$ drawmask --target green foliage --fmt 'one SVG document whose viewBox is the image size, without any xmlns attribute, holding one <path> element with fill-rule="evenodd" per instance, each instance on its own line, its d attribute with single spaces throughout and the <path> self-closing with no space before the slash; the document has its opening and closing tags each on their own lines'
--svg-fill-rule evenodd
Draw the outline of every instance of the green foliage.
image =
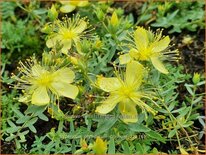
<svg viewBox="0 0 206 155">
<path fill-rule="evenodd" d="M 1 6 L 0 4 L 1 8 L 2 18 L 4 20 L 11 18 L 12 21 L 16 21 L 17 20 L 15 16 L 15 9 L 17 6 L 15 2 L 7 2 L 3 1 L 5 2 L 0 2 Z"/>
<path fill-rule="evenodd" d="M 5 129 L 6 134 L 8 135 L 6 139 L 5 137 L 5 141 L 9 141 L 14 140 L 15 142 L 16 148 L 19 149 L 21 148 L 21 143 L 27 142 L 26 141 L 26 137 L 25 137 L 30 131 L 34 133 L 38 132 L 34 126 L 35 123 L 37 122 L 38 118 L 44 120 L 44 121 L 48 121 L 48 120 L 47 116 L 43 114 L 45 107 L 33 106 L 32 104 L 30 107 L 29 105 L 27 109 L 24 113 L 24 115 L 20 110 L 13 108 L 12 109 L 15 114 L 16 114 L 15 117 L 6 119 L 9 126 Z M 15 123 L 14 121 L 15 119 Z"/>
<path fill-rule="evenodd" d="M 192 2 L 186 1 L 184 2 L 157 2 L 145 3 L 142 8 L 139 19 L 138 18 L 138 23 L 143 23 L 145 22 L 153 27 L 161 27 L 169 29 L 169 33 L 175 33 L 173 32 L 181 33 L 183 29 L 184 30 L 188 30 L 194 32 L 199 28 L 204 30 L 204 13 L 205 15 L 204 8 L 204 1 L 196 1 Z"/>
<path fill-rule="evenodd" d="M 89 21 L 88 35 L 73 45 L 67 54 L 59 52 L 59 47 L 55 47 L 49 51 L 44 39 L 48 39 L 40 30 L 47 35 L 51 33 L 51 29 L 57 32 L 57 27 L 50 26 L 51 22 L 56 22 L 57 26 L 59 21 L 65 15 L 59 12 L 60 2 L 53 2 L 52 9 L 50 3 L 44 3 L 37 1 L 33 1 L 28 3 L 14 2 L 2 2 L 3 9 L 2 34 L 2 69 L 1 73 L 3 86 L 2 95 L 2 141 L 14 143 L 15 147 L 14 153 L 45 154 L 96 154 L 99 148 L 109 154 L 150 154 L 170 153 L 177 154 L 186 151 L 190 153 L 201 152 L 198 146 L 204 134 L 205 118 L 200 112 L 203 105 L 203 101 L 204 93 L 200 91 L 205 84 L 205 79 L 196 73 L 193 77 L 189 74 L 184 73 L 184 67 L 178 63 L 173 65 L 165 64 L 170 74 L 162 74 L 153 67 L 150 62 L 140 61 L 145 67 L 142 84 L 149 93 L 150 100 L 146 98 L 142 99 L 143 103 L 149 106 L 157 112 L 156 114 L 147 113 L 142 111 L 140 107 L 136 105 L 137 115 L 138 119 L 136 123 L 124 123 L 121 118 L 121 115 L 117 107 L 108 114 L 100 115 L 95 112 L 96 107 L 98 106 L 108 97 L 109 93 L 100 90 L 96 80 L 103 75 L 106 77 L 113 77 L 117 75 L 121 79 L 125 71 L 125 66 L 119 64 L 119 55 L 130 48 L 128 43 L 132 39 L 128 39 L 135 28 L 134 19 L 132 14 L 125 15 L 123 9 L 119 8 L 115 9 L 112 2 L 92 2 L 86 7 L 80 7 L 72 13 L 67 13 L 68 18 L 74 14 L 79 14 L 80 18 L 87 17 Z M 18 91 L 13 88 L 9 89 L 8 84 L 16 86 L 15 81 L 9 77 L 12 72 L 18 72 L 10 66 L 18 59 L 22 60 L 34 54 L 38 56 L 35 63 L 39 65 L 46 64 L 46 69 L 50 68 L 52 73 L 58 69 L 65 66 L 72 69 L 75 74 L 74 85 L 78 86 L 79 94 L 74 100 L 58 96 L 51 95 L 51 100 L 57 96 L 58 101 L 41 106 L 30 104 L 31 97 L 25 105 L 19 103 L 17 99 L 26 90 Z M 171 33 L 176 32 L 180 33 L 184 29 L 191 31 L 195 31 L 199 28 L 203 28 L 203 3 L 199 2 L 145 2 L 141 8 L 137 23 L 148 25 L 149 24 L 154 27 L 164 27 Z M 42 132 L 41 127 L 37 125 L 43 122 L 49 124 L 46 131 Z M 30 67 L 25 71 L 32 72 L 38 80 L 37 69 Z M 51 80 L 44 77 L 45 80 L 39 79 L 40 86 Z M 50 95 L 52 91 L 57 91 L 53 89 L 47 92 Z M 34 81 L 27 82 L 23 84 L 28 85 Z M 155 17 L 150 13 L 156 11 Z M 35 81 L 32 88 L 36 89 Z M 65 72 L 65 81 L 68 81 Z M 45 24 L 48 31 L 45 31 Z M 43 69 L 42 74 L 46 73 Z M 142 92 L 145 89 L 140 88 Z M 31 134 L 34 139 L 31 140 Z M 19 13 L 23 13 L 22 17 Z M 117 16 L 114 15 L 114 10 Z"/>
</svg>

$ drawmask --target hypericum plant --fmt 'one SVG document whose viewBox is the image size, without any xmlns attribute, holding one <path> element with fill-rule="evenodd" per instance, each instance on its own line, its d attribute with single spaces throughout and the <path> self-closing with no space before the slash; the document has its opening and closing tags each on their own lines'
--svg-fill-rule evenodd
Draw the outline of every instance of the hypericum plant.
<svg viewBox="0 0 206 155">
<path fill-rule="evenodd" d="M 28 153 L 52 154 L 67 153 L 93 153 L 110 154 L 121 153 L 128 154 L 137 153 L 141 154 L 152 153 L 162 153 L 166 152 L 161 146 L 162 144 L 167 145 L 168 140 L 172 145 L 166 153 L 179 153 L 177 149 L 182 153 L 193 152 L 200 152 L 196 142 L 198 134 L 191 132 L 196 126 L 193 125 L 194 121 L 198 119 L 203 123 L 203 117 L 198 114 L 200 108 L 202 104 L 202 94 L 196 94 L 199 85 L 204 84 L 197 73 L 193 79 L 194 85 L 184 84 L 190 95 L 185 95 L 184 101 L 180 101 L 177 91 L 177 85 L 188 79 L 186 74 L 180 74 L 181 68 L 179 64 L 178 68 L 168 64 L 163 64 L 164 60 L 171 59 L 176 61 L 178 58 L 178 50 L 169 51 L 170 41 L 169 36 L 162 36 L 162 31 L 153 32 L 142 27 L 135 27 L 133 15 L 123 16 L 123 9 L 113 7 L 112 3 L 98 2 L 90 5 L 84 8 L 76 10 L 78 13 L 72 17 L 63 17 L 61 21 L 58 17 L 64 15 L 58 12 L 58 3 L 53 3 L 51 9 L 47 11 L 47 16 L 38 21 L 40 26 L 44 25 L 43 19 L 49 19 L 49 23 L 46 24 L 42 31 L 47 34 L 45 52 L 39 56 L 40 62 L 35 58 L 30 59 L 23 63 L 20 61 L 19 75 L 13 75 L 17 82 L 14 88 L 22 89 L 23 96 L 19 100 L 28 104 L 28 109 L 23 113 L 21 107 L 18 111 L 15 106 L 9 109 L 15 112 L 8 118 L 4 118 L 4 124 L 3 139 L 6 141 L 14 141 L 16 144 L 16 149 Z M 69 13 L 82 4 L 80 1 L 69 1 L 64 3 L 60 10 L 65 10 Z M 46 126 L 47 131 L 39 134 L 38 125 L 42 123 L 39 119 L 50 122 L 51 126 Z M 27 148 L 27 142 L 30 131 L 36 133 L 35 138 Z M 11 106 L 12 102 L 4 103 L 4 108 Z M 73 99 L 73 100 L 64 99 L 60 100 L 61 96 Z M 94 31 L 91 31 L 88 21 L 91 23 Z M 37 11 L 31 9 L 30 16 Z M 119 57 L 123 50 L 125 54 Z M 29 20 L 34 19 L 36 16 L 27 19 Z M 29 7 L 23 8 L 29 11 Z M 75 86 L 71 83 L 75 81 Z M 96 115 L 98 114 L 108 114 L 106 115 Z M 51 119 L 47 117 L 51 115 Z M 187 146 L 188 141 L 190 146 Z"/>
<path fill-rule="evenodd" d="M 117 77 L 103 78 L 105 77 L 98 77 L 97 81 L 97 85 L 103 90 L 107 92 L 110 92 L 110 96 L 104 101 L 103 101 L 101 105 L 96 108 L 96 112 L 100 113 L 101 114 L 106 114 L 113 110 L 116 106 L 118 104 L 119 111 L 121 112 L 122 116 L 122 120 L 126 123 L 137 122 L 138 118 L 137 117 L 137 113 L 136 106 L 137 106 L 142 109 L 143 112 L 147 112 L 145 111 L 151 112 L 154 116 L 156 112 L 156 111 L 148 105 L 141 100 L 141 98 L 144 98 L 152 100 L 151 95 L 152 94 L 147 94 L 147 93 L 140 89 L 141 83 L 142 84 L 144 73 L 144 69 L 142 65 L 135 61 L 131 61 L 133 62 L 128 63 L 126 68 L 126 72 L 123 78 L 123 80 L 117 72 Z"/>
<path fill-rule="evenodd" d="M 157 33 L 155 34 L 153 33 L 149 30 L 147 30 L 141 27 L 137 27 L 133 35 L 134 38 L 131 38 L 134 40 L 131 45 L 131 47 L 129 51 L 129 53 L 124 54 L 119 57 L 121 65 L 129 62 L 134 59 L 134 60 L 143 61 L 151 61 L 154 67 L 159 71 L 165 74 L 167 74 L 169 73 L 167 69 L 164 66 L 162 62 L 162 60 L 168 59 L 177 60 L 178 50 L 172 51 L 167 50 L 170 42 L 170 38 L 167 36 L 162 38 L 162 32 Z"/>
<path fill-rule="evenodd" d="M 65 54 L 67 54 L 69 49 L 71 49 L 74 43 L 75 45 L 79 42 L 80 42 L 83 37 L 85 37 L 86 31 L 85 31 L 88 27 L 88 23 L 85 18 L 81 18 L 77 15 L 78 16 L 71 18 L 65 17 L 64 16 L 63 21 L 57 20 L 53 22 L 50 26 L 52 28 L 52 32 L 49 34 L 48 39 L 46 42 L 47 47 L 51 48 L 52 47 L 57 47 L 55 46 L 60 45 L 61 49 L 60 51 Z"/>
<path fill-rule="evenodd" d="M 75 99 L 78 93 L 78 88 L 70 83 L 74 82 L 73 81 L 75 77 L 75 73 L 69 68 L 65 66 L 60 67 L 56 67 L 48 66 L 44 63 L 41 63 L 37 62 L 35 58 L 31 58 L 33 59 L 30 59 L 24 63 L 23 64 L 20 60 L 20 67 L 18 68 L 20 72 L 20 76 L 13 75 L 13 79 L 14 77 L 18 82 L 18 83 L 15 87 L 20 88 L 18 89 L 23 89 L 24 93 L 24 97 L 21 98 L 20 101 L 25 102 L 31 102 L 32 104 L 39 105 L 43 105 L 51 103 L 56 103 L 56 100 L 59 100 L 59 97 L 62 96 L 70 98 Z M 48 62 L 49 58 L 48 57 L 43 59 L 43 60 L 47 59 Z M 60 59 L 59 60 L 60 62 L 64 62 Z"/>
</svg>

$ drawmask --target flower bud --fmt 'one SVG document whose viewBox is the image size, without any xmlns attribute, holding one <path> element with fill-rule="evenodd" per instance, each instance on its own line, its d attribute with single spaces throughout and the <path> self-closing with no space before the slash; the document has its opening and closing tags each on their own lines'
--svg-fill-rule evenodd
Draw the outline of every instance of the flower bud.
<svg viewBox="0 0 206 155">
<path fill-rule="evenodd" d="M 196 84 L 200 82 L 200 74 L 198 73 L 194 73 L 192 80 L 194 84 Z"/>
<path fill-rule="evenodd" d="M 118 25 L 119 21 L 118 17 L 116 13 L 117 12 L 113 12 L 112 16 L 110 21 L 113 26 L 114 26 Z"/>
<path fill-rule="evenodd" d="M 107 142 L 102 140 L 99 136 L 97 137 L 92 149 L 93 149 L 93 151 L 97 154 L 106 154 L 107 148 Z"/>
<path fill-rule="evenodd" d="M 58 16 L 58 12 L 57 12 L 55 7 L 53 4 L 50 10 L 48 10 L 48 16 L 51 21 L 54 21 Z"/>
</svg>

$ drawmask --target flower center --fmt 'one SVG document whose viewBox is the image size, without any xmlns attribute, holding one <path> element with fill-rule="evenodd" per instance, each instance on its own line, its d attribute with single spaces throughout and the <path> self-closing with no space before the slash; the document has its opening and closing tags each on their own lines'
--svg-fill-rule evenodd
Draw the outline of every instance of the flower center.
<svg viewBox="0 0 206 155">
<path fill-rule="evenodd" d="M 52 74 L 50 73 L 42 73 L 44 74 L 40 75 L 36 82 L 37 82 L 37 85 L 42 86 L 48 86 L 52 83 L 54 78 Z"/>
<path fill-rule="evenodd" d="M 144 61 L 145 60 L 149 60 L 150 56 L 152 55 L 152 51 L 148 48 L 141 50 L 140 53 L 139 59 Z"/>
<path fill-rule="evenodd" d="M 131 87 L 127 86 L 124 86 L 120 88 L 119 91 L 119 95 L 124 97 L 129 98 L 132 94 L 134 91 L 135 90 Z"/>
<path fill-rule="evenodd" d="M 66 39 L 73 39 L 75 37 L 75 33 L 73 31 L 69 30 L 67 30 L 67 31 L 63 33 L 63 38 Z"/>
</svg>

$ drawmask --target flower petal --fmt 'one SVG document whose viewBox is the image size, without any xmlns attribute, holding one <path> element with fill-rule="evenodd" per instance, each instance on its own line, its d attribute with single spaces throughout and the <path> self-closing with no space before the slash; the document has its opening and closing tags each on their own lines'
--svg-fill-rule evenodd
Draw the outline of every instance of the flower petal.
<svg viewBox="0 0 206 155">
<path fill-rule="evenodd" d="M 135 59 L 138 60 L 140 56 L 140 53 L 138 52 L 139 51 L 133 48 L 129 51 L 130 56 Z"/>
<path fill-rule="evenodd" d="M 63 46 L 61 50 L 61 52 L 67 55 L 68 54 L 68 50 L 71 48 L 72 42 L 71 40 L 62 40 L 62 44 Z"/>
<path fill-rule="evenodd" d="M 60 69 L 54 73 L 55 78 L 54 79 L 55 82 L 71 83 L 72 83 L 75 77 L 75 73 L 69 68 L 62 68 Z"/>
<path fill-rule="evenodd" d="M 70 4 L 66 4 L 66 5 L 61 6 L 60 11 L 64 13 L 69 13 L 73 11 L 74 9 L 75 11 L 76 6 Z"/>
<path fill-rule="evenodd" d="M 52 90 L 56 91 L 57 92 L 59 96 L 63 96 L 73 99 L 75 99 L 78 94 L 79 90 L 78 91 L 78 87 L 75 86 L 68 83 L 63 82 L 59 81 L 60 82 L 54 82 L 51 84 L 52 88 Z"/>
<path fill-rule="evenodd" d="M 136 104 L 132 101 L 129 99 L 125 99 L 125 100 L 119 103 L 119 111 L 121 112 L 122 116 L 122 120 L 126 123 L 133 123 L 137 122 L 137 115 Z"/>
<path fill-rule="evenodd" d="M 167 69 L 165 68 L 163 64 L 158 58 L 159 57 L 151 57 L 151 61 L 155 68 L 162 73 L 167 74 L 169 73 Z"/>
<path fill-rule="evenodd" d="M 117 104 L 118 103 L 121 101 L 121 97 L 120 97 L 117 95 L 112 94 L 104 101 L 103 101 L 101 105 L 97 107 L 95 112 L 102 114 L 106 114 L 113 110 Z"/>
<path fill-rule="evenodd" d="M 74 32 L 78 34 L 83 32 L 87 27 L 87 23 L 83 20 L 81 20 L 76 28 L 74 28 Z"/>
<path fill-rule="evenodd" d="M 166 37 L 161 40 L 157 42 L 153 42 L 155 43 L 151 44 L 152 48 L 152 51 L 155 52 L 160 52 L 164 50 L 168 47 L 170 42 L 170 38 L 168 36 Z"/>
<path fill-rule="evenodd" d="M 50 102 L 50 99 L 48 95 L 46 87 L 40 86 L 42 87 L 39 87 L 33 92 L 32 97 L 32 104 L 38 105 L 39 106 L 47 104 Z"/>
<path fill-rule="evenodd" d="M 110 78 L 100 77 L 100 75 L 97 79 L 97 85 L 103 90 L 107 92 L 115 91 L 115 90 L 119 89 L 122 85 L 119 79 L 117 78 L 113 78 L 115 77 Z"/>
<path fill-rule="evenodd" d="M 143 77 L 143 73 L 144 69 L 142 65 L 136 61 L 131 61 L 133 62 L 128 63 L 126 69 L 126 74 L 125 81 L 127 84 L 127 85 L 135 87 L 137 89 L 138 89 L 142 82 Z"/>
<path fill-rule="evenodd" d="M 136 45 L 138 49 L 138 50 L 147 48 L 149 43 L 149 39 L 148 37 L 147 30 L 145 30 L 145 29 L 141 27 L 137 27 L 136 31 L 134 33 L 134 38 Z"/>
<path fill-rule="evenodd" d="M 81 1 L 76 5 L 79 7 L 83 7 L 88 5 L 90 3 L 86 0 L 82 1 Z"/>
<path fill-rule="evenodd" d="M 127 54 L 120 55 L 119 58 L 120 64 L 126 64 L 130 62 L 132 60 L 130 54 L 127 53 Z"/>
<path fill-rule="evenodd" d="M 57 34 L 51 37 L 51 38 L 46 41 L 46 44 L 48 48 L 50 48 L 56 45 L 58 41 L 62 40 L 61 39 L 61 36 Z"/>
<path fill-rule="evenodd" d="M 42 66 L 38 65 L 34 65 L 31 69 L 32 73 L 32 75 L 36 76 L 40 76 L 42 74 L 47 72 L 47 73 L 49 72 L 45 70 Z"/>
</svg>

